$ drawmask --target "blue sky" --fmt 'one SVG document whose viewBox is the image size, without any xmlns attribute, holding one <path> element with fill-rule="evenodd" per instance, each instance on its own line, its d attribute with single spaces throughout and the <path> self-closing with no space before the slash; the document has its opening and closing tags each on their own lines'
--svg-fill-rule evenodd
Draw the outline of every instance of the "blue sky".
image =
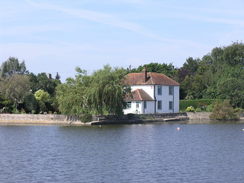
<svg viewBox="0 0 244 183">
<path fill-rule="evenodd" d="M 78 66 L 90 72 L 103 67 L 103 65 L 108 64 L 112 66 L 133 67 L 150 62 L 171 63 L 178 67 L 182 66 L 188 56 L 201 57 L 209 52 L 213 48 L 217 46 L 226 46 L 236 41 L 243 41 L 244 35 L 244 0 L 207 0 L 203 1 L 183 0 L 83 0 L 5 0 L 0 0 L 0 62 L 6 61 L 9 56 L 13 56 L 26 61 L 27 69 L 34 73 L 47 72 L 54 74 L 59 72 L 63 80 L 68 77 L 73 77 L 75 73 L 75 67 Z"/>
</svg>

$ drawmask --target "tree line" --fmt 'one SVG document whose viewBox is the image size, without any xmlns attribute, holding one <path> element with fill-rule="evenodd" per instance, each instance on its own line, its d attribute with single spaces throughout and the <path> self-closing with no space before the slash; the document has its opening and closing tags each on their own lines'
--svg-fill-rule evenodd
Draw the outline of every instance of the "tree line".
<svg viewBox="0 0 244 183">
<path fill-rule="evenodd" d="M 113 68 L 108 65 L 90 75 L 84 70 L 76 68 L 77 75 L 73 78 L 68 78 L 65 83 L 61 83 L 59 73 L 53 79 L 51 75 L 44 73 L 35 74 L 28 71 L 24 61 L 20 62 L 17 58 L 11 57 L 2 63 L 0 70 L 0 112 L 17 113 L 60 113 L 74 115 L 81 115 L 85 118 L 89 118 L 91 114 L 122 114 L 125 105 L 124 98 L 125 94 L 129 92 L 130 88 L 124 85 L 122 81 L 124 76 L 131 72 L 141 72 L 145 66 L 149 72 L 155 72 L 162 73 L 172 78 L 180 83 L 180 95 L 181 99 L 228 99 L 233 107 L 244 108 L 244 44 L 236 42 L 226 47 L 217 47 L 211 50 L 212 51 L 201 58 L 188 57 L 182 67 L 178 68 L 172 64 L 160 63 L 151 63 L 140 66 L 136 68 Z"/>
</svg>

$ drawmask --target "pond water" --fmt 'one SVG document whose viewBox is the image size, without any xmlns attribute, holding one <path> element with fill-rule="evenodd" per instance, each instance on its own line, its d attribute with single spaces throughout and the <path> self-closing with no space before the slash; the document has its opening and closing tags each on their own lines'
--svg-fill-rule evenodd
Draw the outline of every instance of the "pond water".
<svg viewBox="0 0 244 183">
<path fill-rule="evenodd" d="M 118 183 L 141 182 L 154 183 L 158 182 L 177 183 L 199 183 L 197 182 L 210 183 L 244 183 L 244 130 L 244 124 L 197 124 L 193 125 L 181 124 L 148 124 L 146 125 L 135 125 L 80 127 L 38 126 L 0 126 L 0 182 L 6 183 L 57 182 L 66 183 L 70 182 L 99 183 Z"/>
</svg>

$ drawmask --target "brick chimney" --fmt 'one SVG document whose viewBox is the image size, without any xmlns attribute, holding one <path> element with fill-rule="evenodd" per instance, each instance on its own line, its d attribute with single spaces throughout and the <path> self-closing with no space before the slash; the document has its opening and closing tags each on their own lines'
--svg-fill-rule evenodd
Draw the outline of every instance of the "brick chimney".
<svg viewBox="0 0 244 183">
<path fill-rule="evenodd" d="M 144 74 L 144 81 L 146 82 L 148 78 L 147 73 L 147 68 L 145 66 L 144 69 L 142 71 Z"/>
</svg>

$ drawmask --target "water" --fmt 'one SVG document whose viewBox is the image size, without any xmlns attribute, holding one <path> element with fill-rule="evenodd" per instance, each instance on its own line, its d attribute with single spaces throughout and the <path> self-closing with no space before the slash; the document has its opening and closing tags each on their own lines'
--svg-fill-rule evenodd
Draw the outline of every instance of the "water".
<svg viewBox="0 0 244 183">
<path fill-rule="evenodd" d="M 244 124 L 205 124 L 201 125 L 167 124 L 155 124 L 153 125 L 132 125 L 93 127 L 69 127 L 47 126 L 0 126 L 0 183 L 9 183 L 54 182 L 69 183 L 67 182 L 102 183 L 116 183 L 143 182 L 154 183 L 158 182 L 177 183 L 196 183 L 201 182 L 208 183 L 244 183 L 244 131 L 242 131 Z M 181 128 L 177 132 L 177 127 Z"/>
</svg>

